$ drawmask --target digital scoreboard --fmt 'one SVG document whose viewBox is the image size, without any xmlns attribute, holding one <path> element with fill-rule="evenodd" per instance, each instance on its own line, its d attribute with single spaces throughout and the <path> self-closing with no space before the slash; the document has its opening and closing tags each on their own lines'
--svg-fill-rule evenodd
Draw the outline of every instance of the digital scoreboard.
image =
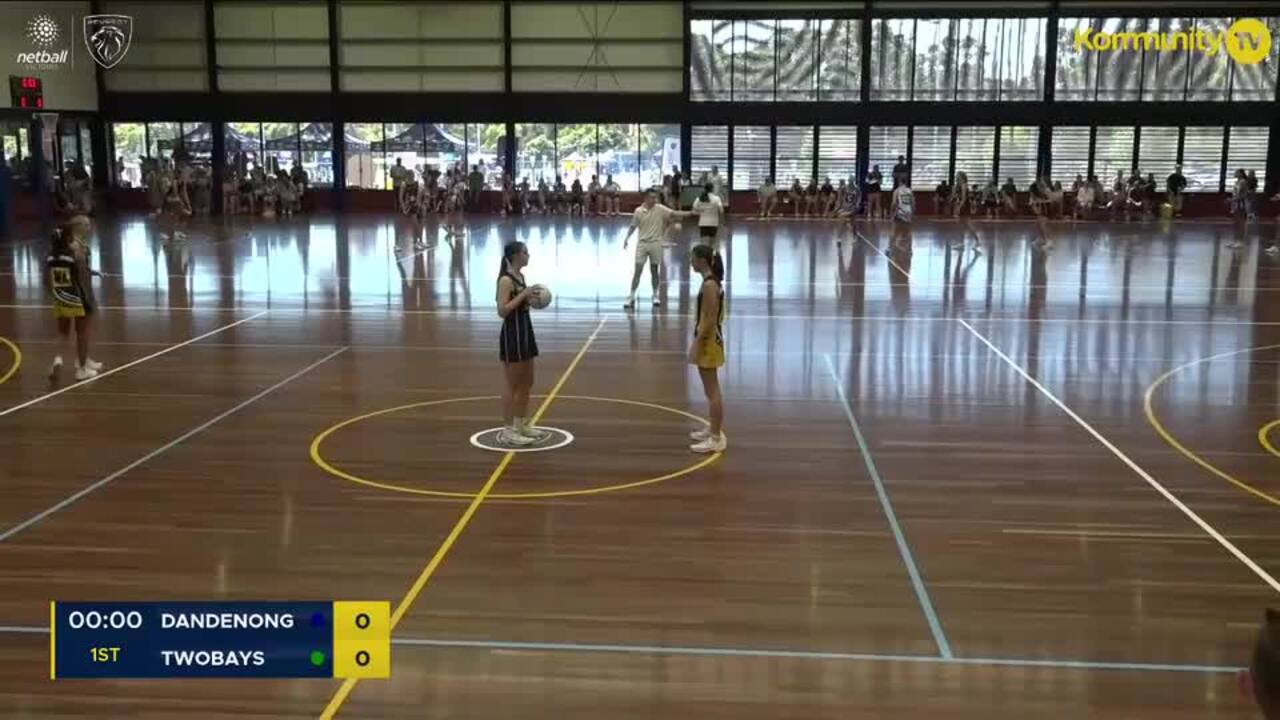
<svg viewBox="0 0 1280 720">
<path fill-rule="evenodd" d="M 32 76 L 10 76 L 11 103 L 14 108 L 39 110 L 44 108 L 42 82 L 40 78 Z"/>
<path fill-rule="evenodd" d="M 50 673 L 51 679 L 132 678 L 388 678 L 390 674 L 390 604 L 386 602 L 335 602 L 51 602 Z"/>
</svg>

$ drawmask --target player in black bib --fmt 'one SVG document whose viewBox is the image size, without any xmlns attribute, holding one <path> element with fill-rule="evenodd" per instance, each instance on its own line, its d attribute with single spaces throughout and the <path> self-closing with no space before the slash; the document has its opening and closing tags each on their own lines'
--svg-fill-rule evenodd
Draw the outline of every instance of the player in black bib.
<svg viewBox="0 0 1280 720">
<path fill-rule="evenodd" d="M 539 354 L 531 318 L 528 300 L 532 291 L 526 284 L 522 270 L 529 262 L 529 254 L 524 242 L 511 242 L 505 246 L 497 283 L 497 310 L 503 321 L 499 339 L 499 355 L 504 365 L 505 383 L 502 397 L 504 428 L 498 435 L 498 443 L 518 447 L 532 445 L 546 439 L 547 433 L 525 424 L 530 391 L 534 381 L 534 360 Z"/>
</svg>

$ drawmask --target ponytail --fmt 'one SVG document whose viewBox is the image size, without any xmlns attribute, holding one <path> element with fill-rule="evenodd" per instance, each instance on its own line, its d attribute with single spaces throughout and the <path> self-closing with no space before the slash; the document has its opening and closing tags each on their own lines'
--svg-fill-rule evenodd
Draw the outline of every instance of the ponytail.
<svg viewBox="0 0 1280 720">
<path fill-rule="evenodd" d="M 703 187 L 703 191 L 699 197 L 699 200 L 704 203 L 710 202 L 709 201 L 710 194 L 714 186 L 710 183 L 706 183 Z"/>
<path fill-rule="evenodd" d="M 718 282 L 723 282 L 725 274 L 725 270 L 722 257 L 718 251 L 714 250 L 708 245 L 700 244 L 694 246 L 691 252 L 693 256 L 707 262 L 710 268 L 712 274 Z"/>
<path fill-rule="evenodd" d="M 508 273 L 510 269 L 510 259 L 525 249 L 525 243 L 518 241 L 513 241 L 504 245 L 503 256 L 500 262 L 499 277 Z"/>
</svg>

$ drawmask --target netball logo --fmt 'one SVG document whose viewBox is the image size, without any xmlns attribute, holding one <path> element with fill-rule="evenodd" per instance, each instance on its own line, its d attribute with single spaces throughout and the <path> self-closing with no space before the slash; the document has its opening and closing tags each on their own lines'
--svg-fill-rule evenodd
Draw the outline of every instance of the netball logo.
<svg viewBox="0 0 1280 720">
<path fill-rule="evenodd" d="M 132 35 L 133 21 L 132 17 L 123 15 L 90 15 L 83 18 L 83 33 L 86 46 L 91 57 L 104 68 L 111 69 L 123 59 L 130 45 Z"/>
</svg>

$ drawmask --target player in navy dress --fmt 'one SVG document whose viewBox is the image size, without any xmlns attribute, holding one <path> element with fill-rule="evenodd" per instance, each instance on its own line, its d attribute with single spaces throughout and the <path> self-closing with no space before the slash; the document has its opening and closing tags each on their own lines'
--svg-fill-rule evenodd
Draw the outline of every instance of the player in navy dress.
<svg viewBox="0 0 1280 720">
<path fill-rule="evenodd" d="M 498 443 L 516 447 L 532 445 L 546 439 L 548 433 L 529 426 L 526 420 L 530 391 L 534 381 L 534 360 L 539 354 L 530 313 L 529 298 L 532 291 L 526 284 L 522 270 L 529 262 L 529 253 L 524 243 L 516 241 L 505 246 L 497 283 L 497 310 L 503 321 L 499 339 L 499 355 L 504 365 L 505 383 L 502 397 L 504 426 L 498 437 Z"/>
</svg>

